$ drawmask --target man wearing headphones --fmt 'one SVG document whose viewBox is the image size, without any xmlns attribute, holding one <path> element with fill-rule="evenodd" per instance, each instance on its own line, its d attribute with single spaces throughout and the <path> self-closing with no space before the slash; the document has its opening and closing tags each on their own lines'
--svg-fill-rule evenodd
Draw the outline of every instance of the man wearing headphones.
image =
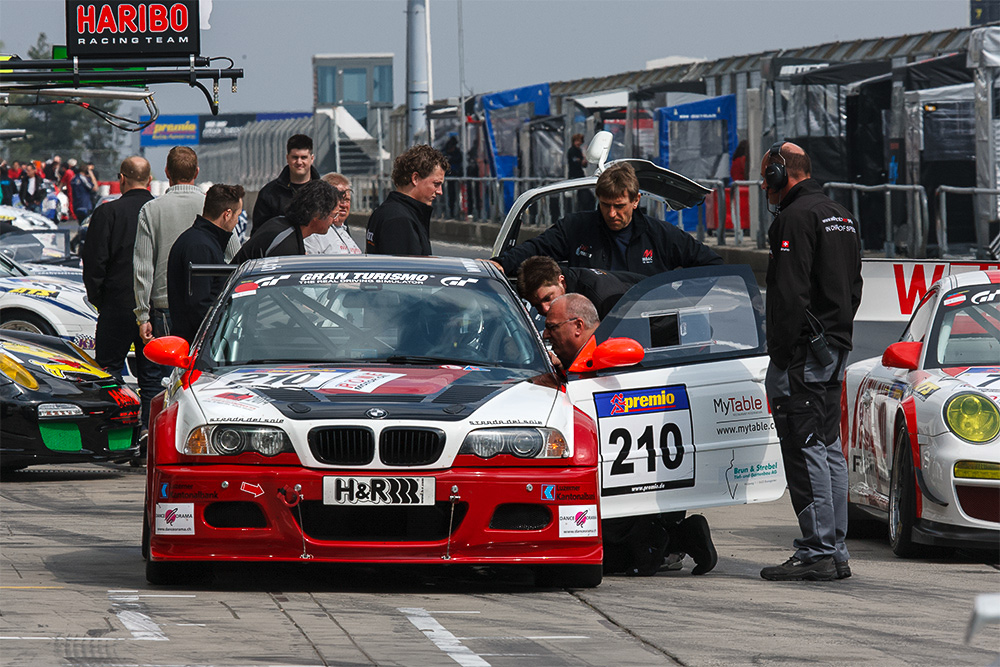
<svg viewBox="0 0 1000 667">
<path fill-rule="evenodd" d="M 860 303 L 862 287 L 860 242 L 856 223 L 849 212 L 824 194 L 819 183 L 811 178 L 811 160 L 801 147 L 791 143 L 777 141 L 764 156 L 761 167 L 768 203 L 775 215 L 769 231 L 770 257 L 767 273 L 766 323 L 769 363 L 765 383 L 780 444 L 789 491 L 803 538 L 794 540 L 795 554 L 782 564 L 761 569 L 763 579 L 780 581 L 845 579 L 851 575 L 845 539 L 847 528 L 847 467 L 839 436 L 841 378 L 852 343 L 853 319 Z"/>
</svg>

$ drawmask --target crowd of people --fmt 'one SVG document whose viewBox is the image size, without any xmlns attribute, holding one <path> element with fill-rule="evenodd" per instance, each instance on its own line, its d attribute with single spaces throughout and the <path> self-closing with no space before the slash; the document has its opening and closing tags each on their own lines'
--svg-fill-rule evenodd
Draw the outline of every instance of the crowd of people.
<svg viewBox="0 0 1000 667">
<path fill-rule="evenodd" d="M 14 160 L 8 165 L 6 160 L 0 161 L 0 204 L 10 206 L 18 203 L 26 209 L 43 214 L 56 222 L 69 221 L 82 222 L 92 213 L 100 197 L 100 183 L 93 163 L 83 163 L 74 158 L 63 162 L 59 154 L 46 161 L 34 160 Z"/>
<path fill-rule="evenodd" d="M 287 141 L 286 166 L 256 196 L 249 239 L 241 244 L 234 230 L 244 205 L 245 190 L 239 185 L 214 184 L 205 193 L 197 186 L 198 160 L 191 147 L 175 147 L 169 152 L 164 171 L 171 187 L 157 199 L 150 195 L 151 166 L 137 155 L 123 160 L 118 176 L 122 197 L 94 210 L 82 258 L 87 297 L 99 310 L 95 350 L 97 363 L 113 372 L 121 372 L 129 348 L 135 344 L 143 422 L 147 423 L 150 403 L 167 371 L 144 358 L 141 347 L 153 338 L 170 334 L 191 340 L 223 285 L 220 277 L 187 276 L 189 263 L 214 264 L 285 255 L 362 253 L 345 224 L 351 209 L 351 181 L 339 173 L 321 174 L 315 169 L 312 138 L 296 134 Z M 781 565 L 762 569 L 761 577 L 773 580 L 838 580 L 851 576 L 846 545 L 846 470 L 836 426 L 842 370 L 851 344 L 851 324 L 861 298 L 860 250 L 855 223 L 848 212 L 828 199 L 810 176 L 809 156 L 793 143 L 778 143 L 765 155 L 760 168 L 765 191 L 776 217 L 770 233 L 772 256 L 768 271 L 767 329 L 770 360 L 766 384 L 794 507 L 803 535 L 793 556 Z M 568 215 L 547 230 L 489 260 L 515 281 L 519 294 L 546 319 L 542 337 L 550 343 L 553 366 L 564 375 L 612 307 L 630 287 L 646 277 L 674 269 L 722 264 L 722 257 L 690 235 L 642 211 L 638 179 L 629 163 L 614 163 L 599 175 L 594 192 L 597 206 Z M 454 161 L 428 145 L 412 147 L 396 158 L 391 175 L 395 189 L 369 216 L 363 249 L 369 254 L 431 255 L 431 211 Z M 604 521 L 607 572 L 653 575 L 683 552 L 695 558 L 694 574 L 705 574 L 716 566 L 717 555 L 705 517 L 677 512 Z M 22 191 L 32 181 L 39 166 L 30 164 L 18 174 Z M 829 354 L 818 361 L 815 344 L 818 329 Z M 69 163 L 61 174 L 75 173 Z"/>
</svg>

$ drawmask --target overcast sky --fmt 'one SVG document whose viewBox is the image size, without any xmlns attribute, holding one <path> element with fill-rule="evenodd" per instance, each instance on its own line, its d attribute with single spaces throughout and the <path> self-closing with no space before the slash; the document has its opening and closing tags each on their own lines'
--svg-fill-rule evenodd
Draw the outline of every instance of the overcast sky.
<svg viewBox="0 0 1000 667">
<path fill-rule="evenodd" d="M 711 59 L 766 50 L 962 27 L 969 25 L 969 0 L 531 0 L 463 0 L 466 88 L 473 93 L 492 92 L 518 86 L 610 74 L 644 68 L 647 61 L 674 55 Z M 279 111 L 308 111 L 312 104 L 311 56 L 318 53 L 394 53 L 394 104 L 405 102 L 406 0 L 214 0 L 210 31 L 202 31 L 202 55 L 231 57 L 246 71 L 236 96 L 223 86 L 220 112 Z M 0 0 L 0 36 L 4 52 L 23 56 L 43 31 L 52 43 L 65 43 L 64 3 L 60 0 Z M 458 0 L 428 0 L 431 23 L 434 99 L 459 95 Z M 155 87 L 161 113 L 208 113 L 202 93 L 178 84 Z"/>
</svg>

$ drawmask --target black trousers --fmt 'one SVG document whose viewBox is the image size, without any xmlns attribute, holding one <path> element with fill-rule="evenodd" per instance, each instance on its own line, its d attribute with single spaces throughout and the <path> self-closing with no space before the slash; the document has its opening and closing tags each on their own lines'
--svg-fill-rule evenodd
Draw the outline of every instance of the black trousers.
<svg viewBox="0 0 1000 667">
<path fill-rule="evenodd" d="M 132 370 L 135 377 L 140 380 L 141 422 L 144 428 L 148 422 L 150 404 L 155 394 L 142 386 L 141 379 L 147 366 L 152 365 L 143 354 L 143 345 L 134 313 L 131 308 L 106 306 L 99 311 L 95 339 L 95 359 L 101 367 L 121 379 L 124 371 L 128 353 L 134 343 L 135 349 L 135 364 Z"/>
</svg>

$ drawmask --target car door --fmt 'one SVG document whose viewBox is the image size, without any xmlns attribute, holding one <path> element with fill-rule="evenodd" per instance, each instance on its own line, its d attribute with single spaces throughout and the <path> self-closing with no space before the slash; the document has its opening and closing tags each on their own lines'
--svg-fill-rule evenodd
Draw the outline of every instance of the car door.
<svg viewBox="0 0 1000 667">
<path fill-rule="evenodd" d="M 749 267 L 736 265 L 693 268 L 659 274 L 636 285 L 626 294 L 595 331 L 596 344 L 621 336 L 640 342 L 646 355 L 638 365 L 570 376 L 567 389 L 574 405 L 597 422 L 601 453 L 602 515 L 607 518 L 772 500 L 782 496 L 786 479 L 763 382 L 767 366 L 763 300 Z"/>
<path fill-rule="evenodd" d="M 519 196 L 506 216 L 491 251 L 494 257 L 518 244 L 521 229 L 526 218 L 531 217 L 539 210 L 548 212 L 565 194 L 585 189 L 592 193 L 598 179 L 596 175 L 588 177 L 564 181 L 529 190 Z M 641 193 L 645 196 L 651 196 L 660 202 L 666 210 L 679 210 L 701 204 L 710 190 L 683 176 L 645 160 L 633 159 L 623 159 L 608 164 L 627 162 L 635 170 Z M 556 207 L 560 214 L 566 212 L 561 205 Z M 546 219 L 551 223 L 556 222 L 550 214 Z"/>
</svg>

